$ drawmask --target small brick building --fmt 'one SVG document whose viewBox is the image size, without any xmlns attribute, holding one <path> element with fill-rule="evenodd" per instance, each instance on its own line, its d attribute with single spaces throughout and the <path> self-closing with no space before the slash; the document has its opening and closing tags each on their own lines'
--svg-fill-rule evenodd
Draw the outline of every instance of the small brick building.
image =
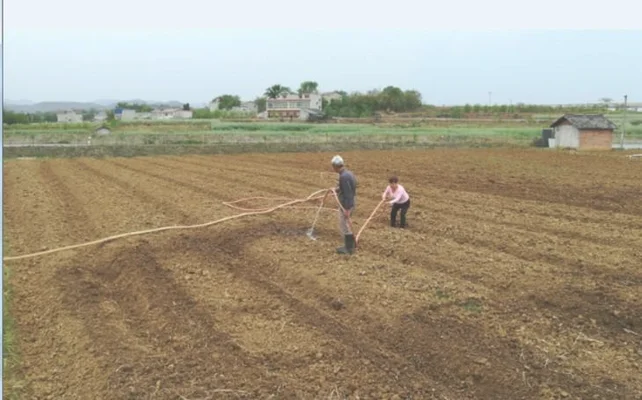
<svg viewBox="0 0 642 400">
<path fill-rule="evenodd" d="M 601 114 L 584 114 L 574 115 L 566 114 L 558 119 L 550 126 L 554 131 L 554 147 L 571 148 L 582 150 L 611 150 L 613 141 L 614 131 L 616 125 Z"/>
</svg>

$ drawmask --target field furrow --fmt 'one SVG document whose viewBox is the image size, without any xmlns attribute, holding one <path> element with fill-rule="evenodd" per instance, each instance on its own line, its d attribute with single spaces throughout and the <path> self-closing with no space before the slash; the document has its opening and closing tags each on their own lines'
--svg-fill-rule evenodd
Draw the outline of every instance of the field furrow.
<svg viewBox="0 0 642 400">
<path fill-rule="evenodd" d="M 79 197 L 80 193 L 77 185 L 74 184 L 75 177 L 61 174 L 68 174 L 68 171 L 63 171 L 64 164 L 51 161 L 46 161 L 41 163 L 39 171 L 41 180 L 45 185 L 49 187 L 54 197 L 53 201 L 59 213 L 62 213 L 67 229 L 63 236 L 74 238 L 77 242 L 95 239 L 92 234 L 97 231 L 97 227 L 94 221 L 90 219 L 88 211 L 91 205 Z"/>
<path fill-rule="evenodd" d="M 250 171 L 241 171 L 233 167 L 222 166 L 206 166 L 187 164 L 170 160 L 163 159 L 162 161 L 156 161 L 144 160 L 149 164 L 168 171 L 181 171 L 188 174 L 191 177 L 200 181 L 205 185 L 212 179 L 216 179 L 225 182 L 224 184 L 230 193 L 236 193 L 240 197 L 246 197 L 247 192 L 251 194 L 258 190 L 257 194 L 296 197 L 303 197 L 319 189 L 313 186 L 305 185 L 294 185 L 285 179 L 282 183 L 276 180 L 274 185 L 264 184 L 265 180 L 272 182 L 273 178 L 263 180 L 259 178 L 263 175 Z"/>
<path fill-rule="evenodd" d="M 74 238 L 67 235 L 63 211 L 56 194 L 42 177 L 40 171 L 41 162 L 19 163 L 15 168 L 4 168 L 3 210 L 5 237 L 11 237 L 10 252 L 14 254 L 19 254 L 32 251 L 39 251 L 45 248 L 61 244 L 70 244 L 74 243 Z M 30 219 L 38 224 L 29 223 Z"/>
<path fill-rule="evenodd" d="M 292 186 L 306 188 L 311 191 L 322 188 L 331 187 L 335 186 L 336 176 L 334 180 L 320 179 L 323 175 L 319 173 L 315 174 L 317 179 L 312 179 L 309 173 L 285 170 L 281 168 L 274 168 L 269 165 L 264 165 L 242 161 L 236 161 L 233 163 L 226 162 L 215 158 L 195 157 L 173 157 L 169 159 L 180 164 L 195 166 L 217 171 L 228 171 L 254 177 L 263 177 L 267 181 L 272 181 L 281 182 L 280 186 Z M 308 176 L 308 179 L 302 179 L 303 176 Z M 273 187 L 270 191 L 274 191 Z"/>
<path fill-rule="evenodd" d="M 19 371 L 23 398 L 129 398 L 190 399 L 203 398 L 364 399 L 636 399 L 642 397 L 641 369 L 642 261 L 642 173 L 616 153 L 574 155 L 533 150 L 352 151 L 343 155 L 359 181 L 354 227 L 359 230 L 378 202 L 391 174 L 398 174 L 413 198 L 405 231 L 389 227 L 389 206 L 384 207 L 363 232 L 356 255 L 336 255 L 336 247 L 342 244 L 334 199 L 330 198 L 315 227 L 316 242 L 306 236 L 320 201 L 267 214 L 236 219 L 202 229 L 156 233 L 18 261 L 10 261 L 17 343 L 22 359 Z M 336 185 L 337 176 L 328 165 L 333 153 L 280 154 L 15 161 L 5 163 L 4 219 L 9 255 L 23 254 L 131 231 L 170 225 L 202 223 L 242 213 L 222 203 L 255 197 L 237 205 L 248 208 L 264 208 Z"/>
<path fill-rule="evenodd" d="M 332 367 L 334 371 L 320 392 L 305 394 L 317 398 L 337 385 L 341 393 L 357 391 L 363 395 L 374 398 L 382 396 L 388 397 L 396 393 L 418 396 L 431 396 L 446 390 L 414 367 L 413 363 L 390 348 L 380 346 L 376 340 L 353 328 L 353 321 L 341 319 L 344 310 L 334 309 L 328 292 L 316 292 L 317 295 L 325 294 L 323 303 L 302 301 L 309 295 L 287 286 L 288 281 L 275 280 L 274 268 L 282 268 L 281 263 L 273 264 L 276 260 L 262 256 L 256 260 L 244 247 L 252 244 L 258 236 L 264 236 L 275 228 L 270 224 L 259 226 L 253 234 L 244 236 L 244 241 L 239 241 L 233 236 L 213 239 L 207 236 L 190 238 L 179 245 L 197 258 L 202 257 L 205 265 L 211 265 L 222 256 L 207 251 L 213 243 L 227 251 L 226 268 L 237 280 L 248 283 L 252 288 L 249 305 L 244 301 L 244 332 L 240 333 L 240 343 L 248 342 L 248 347 L 255 348 L 258 353 L 281 355 L 283 347 L 290 347 L 295 344 L 288 340 L 275 349 L 268 345 L 285 340 L 268 336 L 261 332 L 268 324 L 278 328 L 278 336 L 300 335 L 306 332 L 319 337 L 317 342 L 309 343 L 304 342 L 297 344 L 291 357 L 298 358 L 316 357 L 317 363 L 324 364 L 328 358 L 334 361 Z M 267 324 L 264 320 L 272 313 L 268 310 L 256 309 L 252 298 L 267 300 L 270 309 L 278 308 L 283 310 L 282 316 L 274 316 L 279 320 Z M 358 369 L 363 385 L 354 385 L 352 381 Z M 279 306 L 274 305 L 269 299 L 278 300 Z M 289 365 L 282 365 L 280 369 L 289 369 Z M 231 315 L 232 320 L 240 318 Z"/>
<path fill-rule="evenodd" d="M 89 175 L 100 182 L 104 190 L 116 190 L 113 196 L 116 199 L 123 202 L 123 207 L 133 217 L 145 214 L 151 214 L 150 217 L 154 217 L 160 219 L 157 224 L 164 224 L 169 221 L 181 224 L 194 222 L 194 217 L 186 212 L 177 207 L 175 203 L 166 200 L 166 194 L 155 196 L 150 192 L 142 188 L 139 184 L 133 183 L 131 175 L 123 176 L 113 169 L 109 170 L 103 170 L 98 166 L 94 166 L 93 162 L 86 160 L 78 161 L 79 166 Z"/>
</svg>

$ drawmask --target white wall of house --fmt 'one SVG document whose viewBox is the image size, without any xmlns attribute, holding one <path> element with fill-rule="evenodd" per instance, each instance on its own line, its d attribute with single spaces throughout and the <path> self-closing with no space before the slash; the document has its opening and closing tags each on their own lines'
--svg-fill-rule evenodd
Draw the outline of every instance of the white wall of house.
<svg viewBox="0 0 642 400">
<path fill-rule="evenodd" d="M 579 148 L 579 130 L 573 126 L 569 125 L 561 125 L 554 128 L 555 136 L 555 143 L 556 147 L 569 148 Z"/>
<path fill-rule="evenodd" d="M 107 118 L 107 113 L 103 111 L 101 111 L 94 116 L 94 121 L 99 122 L 105 121 Z"/>
<path fill-rule="evenodd" d="M 143 112 L 135 114 L 135 118 L 137 120 L 144 120 L 151 119 L 152 117 L 151 113 L 149 112 Z"/>
<path fill-rule="evenodd" d="M 193 110 L 173 109 L 156 109 L 151 112 L 151 119 L 156 120 L 184 119 L 189 119 L 193 118 Z"/>
<path fill-rule="evenodd" d="M 246 101 L 248 102 L 244 102 L 241 104 L 241 108 L 246 111 L 253 112 L 258 112 L 258 108 L 257 104 L 253 101 Z"/>
<path fill-rule="evenodd" d="M 321 110 L 322 108 L 322 96 L 317 94 L 310 94 L 310 107 L 307 107 L 313 110 Z"/>
<path fill-rule="evenodd" d="M 156 120 L 170 119 L 172 117 L 172 113 L 169 113 L 165 110 L 156 109 L 151 112 L 151 119 Z"/>
<path fill-rule="evenodd" d="M 297 110 L 305 108 L 315 110 L 322 110 L 322 96 L 317 94 L 310 94 L 300 98 L 298 95 L 291 95 L 284 98 L 282 97 L 275 99 L 267 99 L 267 109 L 272 110 Z"/>
<path fill-rule="evenodd" d="M 82 114 L 78 114 L 73 111 L 66 111 L 68 112 L 58 113 L 57 116 L 57 121 L 63 123 L 76 123 L 81 122 L 83 121 L 82 116 Z"/>
<path fill-rule="evenodd" d="M 210 112 L 213 112 L 219 109 L 219 101 L 218 99 L 211 102 L 210 101 L 209 108 Z"/>
<path fill-rule="evenodd" d="M 258 113 L 258 107 L 254 101 L 248 101 L 247 102 L 243 102 L 240 106 L 234 107 L 230 110 L 234 112 L 254 113 Z"/>
<path fill-rule="evenodd" d="M 157 120 L 163 120 L 170 119 L 174 118 L 179 109 L 154 109 L 151 114 L 151 118 Z"/>
<path fill-rule="evenodd" d="M 131 121 L 135 119 L 136 117 L 136 111 L 134 110 L 124 109 L 126 110 L 122 110 L 122 113 L 120 119 L 123 121 Z"/>
<path fill-rule="evenodd" d="M 191 110 L 179 110 L 174 113 L 174 118 L 183 119 L 191 119 L 193 116 L 193 111 Z"/>
</svg>

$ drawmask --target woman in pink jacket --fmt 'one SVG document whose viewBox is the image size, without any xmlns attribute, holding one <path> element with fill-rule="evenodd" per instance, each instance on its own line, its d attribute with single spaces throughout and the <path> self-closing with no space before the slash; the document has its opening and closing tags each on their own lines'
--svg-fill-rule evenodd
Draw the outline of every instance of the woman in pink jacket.
<svg viewBox="0 0 642 400">
<path fill-rule="evenodd" d="M 398 178 L 394 176 L 389 179 L 389 184 L 384 192 L 382 196 L 382 200 L 391 199 L 389 203 L 392 207 L 390 217 L 390 227 L 396 227 L 396 218 L 397 214 L 401 209 L 400 222 L 400 228 L 406 228 L 406 216 L 410 203 L 410 198 L 403 186 L 398 184 Z"/>
</svg>

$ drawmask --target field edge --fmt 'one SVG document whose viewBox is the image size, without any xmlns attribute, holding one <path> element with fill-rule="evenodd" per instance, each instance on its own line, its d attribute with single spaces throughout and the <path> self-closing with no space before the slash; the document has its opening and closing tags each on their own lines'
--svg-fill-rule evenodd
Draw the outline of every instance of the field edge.
<svg viewBox="0 0 642 400">
<path fill-rule="evenodd" d="M 2 351 L 3 355 L 2 360 L 3 398 L 11 400 L 15 400 L 20 399 L 21 380 L 18 372 L 21 363 L 19 350 L 16 346 L 16 333 L 15 320 L 12 314 L 12 286 L 10 282 L 12 271 L 10 267 L 3 265 L 3 291 L 2 295 L 3 313 L 2 317 L 3 325 L 3 338 Z M 6 241 L 3 245 L 6 253 L 7 246 Z"/>
<path fill-rule="evenodd" d="M 158 156 L 163 155 L 209 155 L 232 154 L 267 153 L 301 153 L 353 151 L 390 150 L 424 150 L 444 148 L 461 149 L 490 148 L 532 148 L 530 140 L 518 140 L 506 141 L 482 137 L 471 139 L 463 139 L 453 138 L 447 141 L 439 142 L 415 143 L 362 143 L 276 143 L 226 144 L 204 145 L 170 144 L 162 145 L 110 145 L 55 147 L 45 146 L 3 147 L 3 157 L 9 159 L 24 157 L 45 158 L 66 158 L 89 157 L 93 158 L 114 157 Z"/>
</svg>

